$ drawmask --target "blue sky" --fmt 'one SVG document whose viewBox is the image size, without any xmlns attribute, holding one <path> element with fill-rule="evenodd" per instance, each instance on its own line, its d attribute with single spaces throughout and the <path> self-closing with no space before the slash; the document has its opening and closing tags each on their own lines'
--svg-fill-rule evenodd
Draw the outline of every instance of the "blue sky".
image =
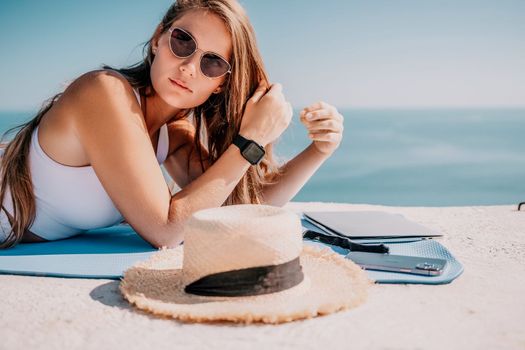
<svg viewBox="0 0 525 350">
<path fill-rule="evenodd" d="M 277 0 L 241 0 L 251 19 L 256 31 L 259 45 L 272 81 L 282 82 L 286 96 L 297 109 L 319 100 L 324 100 L 340 108 L 501 107 L 525 107 L 525 1 L 495 0 L 373 0 L 351 1 Z M 0 44 L 2 48 L 0 59 L 0 110 L 35 110 L 45 99 L 62 90 L 63 83 L 104 63 L 116 66 L 133 65 L 140 57 L 142 44 L 150 35 L 172 1 L 114 0 L 69 1 L 49 0 L 43 1 L 14 0 L 0 2 Z"/>
</svg>

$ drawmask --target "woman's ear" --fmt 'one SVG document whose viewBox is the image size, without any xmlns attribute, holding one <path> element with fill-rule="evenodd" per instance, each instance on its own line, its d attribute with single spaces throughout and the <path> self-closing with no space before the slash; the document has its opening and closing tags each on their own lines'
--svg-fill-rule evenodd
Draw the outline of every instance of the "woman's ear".
<svg viewBox="0 0 525 350">
<path fill-rule="evenodd" d="M 217 94 L 223 91 L 224 89 L 224 85 L 227 83 L 224 81 L 212 92 L 215 94 Z"/>
<path fill-rule="evenodd" d="M 151 48 L 153 53 L 154 53 L 155 55 L 158 50 L 159 43 L 162 32 L 162 24 L 159 24 L 156 29 L 152 37 L 151 42 Z"/>
</svg>

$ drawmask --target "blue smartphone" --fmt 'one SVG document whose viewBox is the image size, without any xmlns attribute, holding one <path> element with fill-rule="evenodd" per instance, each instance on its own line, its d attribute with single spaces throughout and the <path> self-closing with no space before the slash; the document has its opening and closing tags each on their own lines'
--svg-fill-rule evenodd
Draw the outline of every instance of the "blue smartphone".
<svg viewBox="0 0 525 350">
<path fill-rule="evenodd" d="M 362 252 L 358 251 L 352 251 L 345 256 L 360 266 L 365 269 L 403 273 L 431 276 L 437 276 L 442 274 L 447 262 L 443 259 L 387 254 Z"/>
</svg>

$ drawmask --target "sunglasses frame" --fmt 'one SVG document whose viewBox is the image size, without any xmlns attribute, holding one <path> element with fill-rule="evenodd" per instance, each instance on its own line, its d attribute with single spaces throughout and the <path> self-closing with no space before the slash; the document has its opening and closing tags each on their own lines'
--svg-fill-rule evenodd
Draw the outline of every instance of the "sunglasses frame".
<svg viewBox="0 0 525 350">
<path fill-rule="evenodd" d="M 227 74 L 230 74 L 232 70 L 231 64 L 224 57 L 217 53 L 210 51 L 204 51 L 198 48 L 198 44 L 195 38 L 188 32 L 182 28 L 178 27 L 171 27 L 168 31 L 169 34 L 168 43 L 171 53 L 176 57 L 181 59 L 188 58 L 195 54 L 198 50 L 202 52 L 200 56 L 199 65 L 199 69 L 203 76 L 209 79 L 217 79 L 222 77 Z M 178 56 L 174 51 L 171 44 L 172 32 L 177 29 L 181 31 L 190 37 L 194 41 L 195 45 L 195 49 L 192 53 L 187 56 Z M 202 70 L 202 64 L 203 56 L 207 54 L 215 55 L 224 61 L 228 66 L 228 70 L 224 73 L 219 76 L 213 77 L 206 75 Z"/>
</svg>

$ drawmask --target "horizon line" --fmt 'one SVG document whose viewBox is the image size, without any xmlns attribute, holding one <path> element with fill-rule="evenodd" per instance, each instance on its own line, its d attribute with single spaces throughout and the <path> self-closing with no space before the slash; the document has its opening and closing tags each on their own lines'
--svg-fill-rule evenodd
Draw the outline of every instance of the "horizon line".
<svg viewBox="0 0 525 350">
<path fill-rule="evenodd" d="M 453 109 L 458 110 L 463 109 L 467 110 L 494 109 L 503 109 L 508 110 L 512 109 L 517 110 L 525 109 L 525 105 L 483 105 L 461 106 L 448 105 L 436 106 L 381 106 L 359 105 L 354 105 L 350 106 L 336 106 L 337 109 L 342 110 L 449 110 Z M 5 108 L 7 109 L 0 108 L 0 113 L 31 113 L 38 112 L 39 109 L 15 109 Z M 295 110 L 300 110 L 300 108 L 292 108 Z"/>
</svg>

